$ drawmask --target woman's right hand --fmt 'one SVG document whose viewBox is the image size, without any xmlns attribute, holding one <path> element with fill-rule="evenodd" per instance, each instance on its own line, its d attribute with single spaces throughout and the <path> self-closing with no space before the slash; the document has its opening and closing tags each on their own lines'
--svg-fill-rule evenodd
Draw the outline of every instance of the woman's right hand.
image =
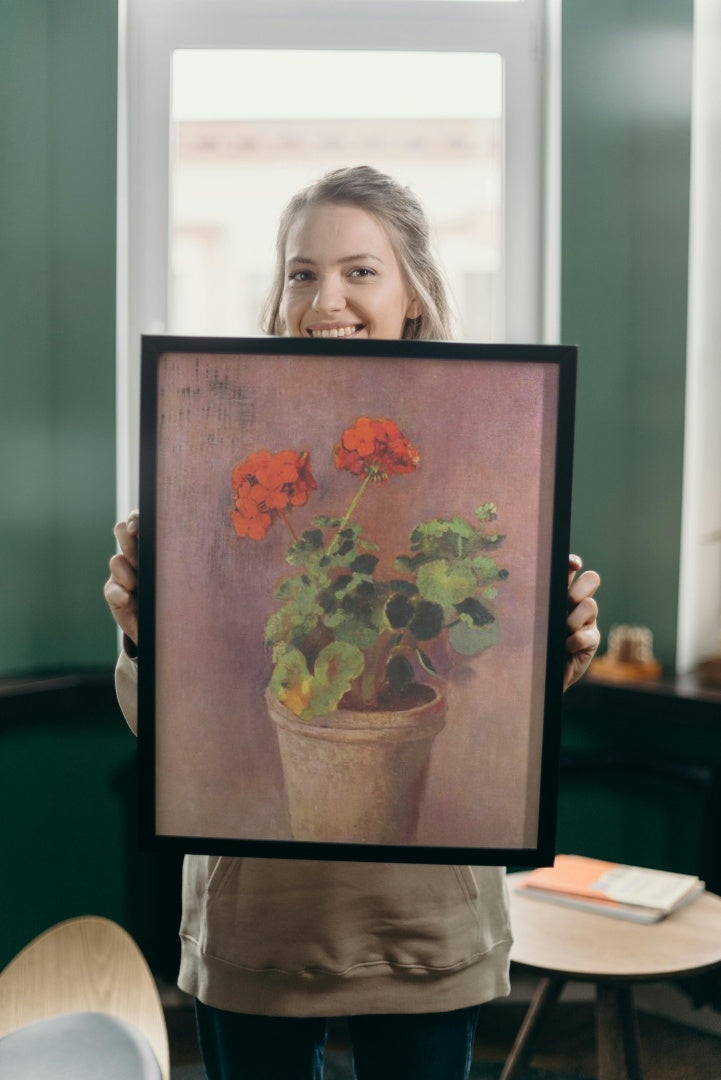
<svg viewBox="0 0 721 1080">
<path fill-rule="evenodd" d="M 109 560 L 110 576 L 104 586 L 104 595 L 114 619 L 124 634 L 137 646 L 138 641 L 137 587 L 139 514 L 136 509 L 129 514 L 127 519 L 116 524 L 113 531 L 121 551 Z"/>
</svg>

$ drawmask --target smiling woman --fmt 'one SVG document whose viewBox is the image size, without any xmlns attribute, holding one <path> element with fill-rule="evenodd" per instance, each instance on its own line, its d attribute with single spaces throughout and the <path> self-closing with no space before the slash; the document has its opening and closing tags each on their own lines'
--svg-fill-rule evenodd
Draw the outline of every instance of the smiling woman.
<svg viewBox="0 0 721 1080">
<path fill-rule="evenodd" d="M 287 272 L 281 308 L 286 331 L 295 336 L 400 338 L 407 319 L 416 318 L 420 313 L 420 305 L 404 280 L 391 244 L 385 231 L 378 221 L 365 211 L 355 206 L 337 206 L 326 204 L 308 210 L 288 233 Z M 316 255 L 320 243 L 322 254 Z"/>
<path fill-rule="evenodd" d="M 441 274 L 431 254 L 429 231 L 423 209 L 413 193 L 389 177 L 367 166 L 334 170 L 292 198 L 281 217 L 276 246 L 275 276 L 265 312 L 264 328 L 268 333 L 320 337 L 362 337 L 396 339 L 447 339 L 452 336 L 449 309 Z"/>
</svg>

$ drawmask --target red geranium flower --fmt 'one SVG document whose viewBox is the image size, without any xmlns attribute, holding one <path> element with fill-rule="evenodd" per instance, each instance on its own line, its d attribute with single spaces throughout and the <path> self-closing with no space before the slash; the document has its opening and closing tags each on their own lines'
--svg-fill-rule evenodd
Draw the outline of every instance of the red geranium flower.
<svg viewBox="0 0 721 1080">
<path fill-rule="evenodd" d="M 263 539 L 276 517 L 290 506 L 300 506 L 307 502 L 309 494 L 317 485 L 310 468 L 310 455 L 308 451 L 297 452 L 288 450 L 272 453 L 267 450 L 262 450 L 252 454 L 233 468 L 231 478 L 235 508 L 230 515 L 237 535 L 257 540 Z"/>
<path fill-rule="evenodd" d="M 391 419 L 360 417 L 351 428 L 344 431 L 341 442 L 335 447 L 335 464 L 337 468 L 347 470 L 356 475 L 370 475 L 374 480 L 383 481 L 393 475 L 415 471 L 419 462 L 419 452 Z"/>
</svg>

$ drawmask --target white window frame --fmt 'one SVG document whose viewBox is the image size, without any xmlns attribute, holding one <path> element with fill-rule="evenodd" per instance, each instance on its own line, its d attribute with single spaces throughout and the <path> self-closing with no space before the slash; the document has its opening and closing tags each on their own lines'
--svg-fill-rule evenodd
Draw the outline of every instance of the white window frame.
<svg viewBox="0 0 721 1080">
<path fill-rule="evenodd" d="M 721 429 L 718 416 L 721 399 L 721 369 L 718 353 L 721 320 L 718 293 L 721 282 L 721 257 L 718 240 L 721 218 L 717 193 L 721 178 L 721 151 L 718 135 L 721 112 L 718 89 L 718 72 L 721 59 L 721 0 L 695 0 L 694 13 L 688 316 L 686 371 L 684 458 L 676 669 L 679 675 L 689 674 L 701 660 L 718 656 L 721 648 L 721 549 L 719 545 L 721 521 Z"/>
<path fill-rule="evenodd" d="M 139 428 L 139 358 L 141 333 L 166 333 L 168 304 L 171 63 L 175 49 L 335 49 L 498 52 L 504 59 L 505 179 L 504 217 L 506 322 L 502 340 L 520 342 L 557 341 L 559 323 L 560 235 L 560 0 L 471 0 L 209 0 L 119 0 L 117 351 L 117 411 L 118 513 L 122 516 L 137 503 Z"/>
</svg>

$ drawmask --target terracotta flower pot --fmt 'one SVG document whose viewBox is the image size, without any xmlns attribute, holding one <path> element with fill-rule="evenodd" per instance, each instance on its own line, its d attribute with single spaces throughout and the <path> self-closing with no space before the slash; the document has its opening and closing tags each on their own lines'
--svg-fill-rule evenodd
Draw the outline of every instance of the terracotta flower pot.
<svg viewBox="0 0 721 1080">
<path fill-rule="evenodd" d="M 309 722 L 301 720 L 267 690 L 266 698 L 269 714 L 277 730 L 292 836 L 301 841 L 410 844 L 415 838 L 420 807 L 425 788 L 433 739 L 445 724 L 446 700 L 437 694 L 430 700 L 405 710 L 373 711 L 338 710 Z"/>
</svg>

